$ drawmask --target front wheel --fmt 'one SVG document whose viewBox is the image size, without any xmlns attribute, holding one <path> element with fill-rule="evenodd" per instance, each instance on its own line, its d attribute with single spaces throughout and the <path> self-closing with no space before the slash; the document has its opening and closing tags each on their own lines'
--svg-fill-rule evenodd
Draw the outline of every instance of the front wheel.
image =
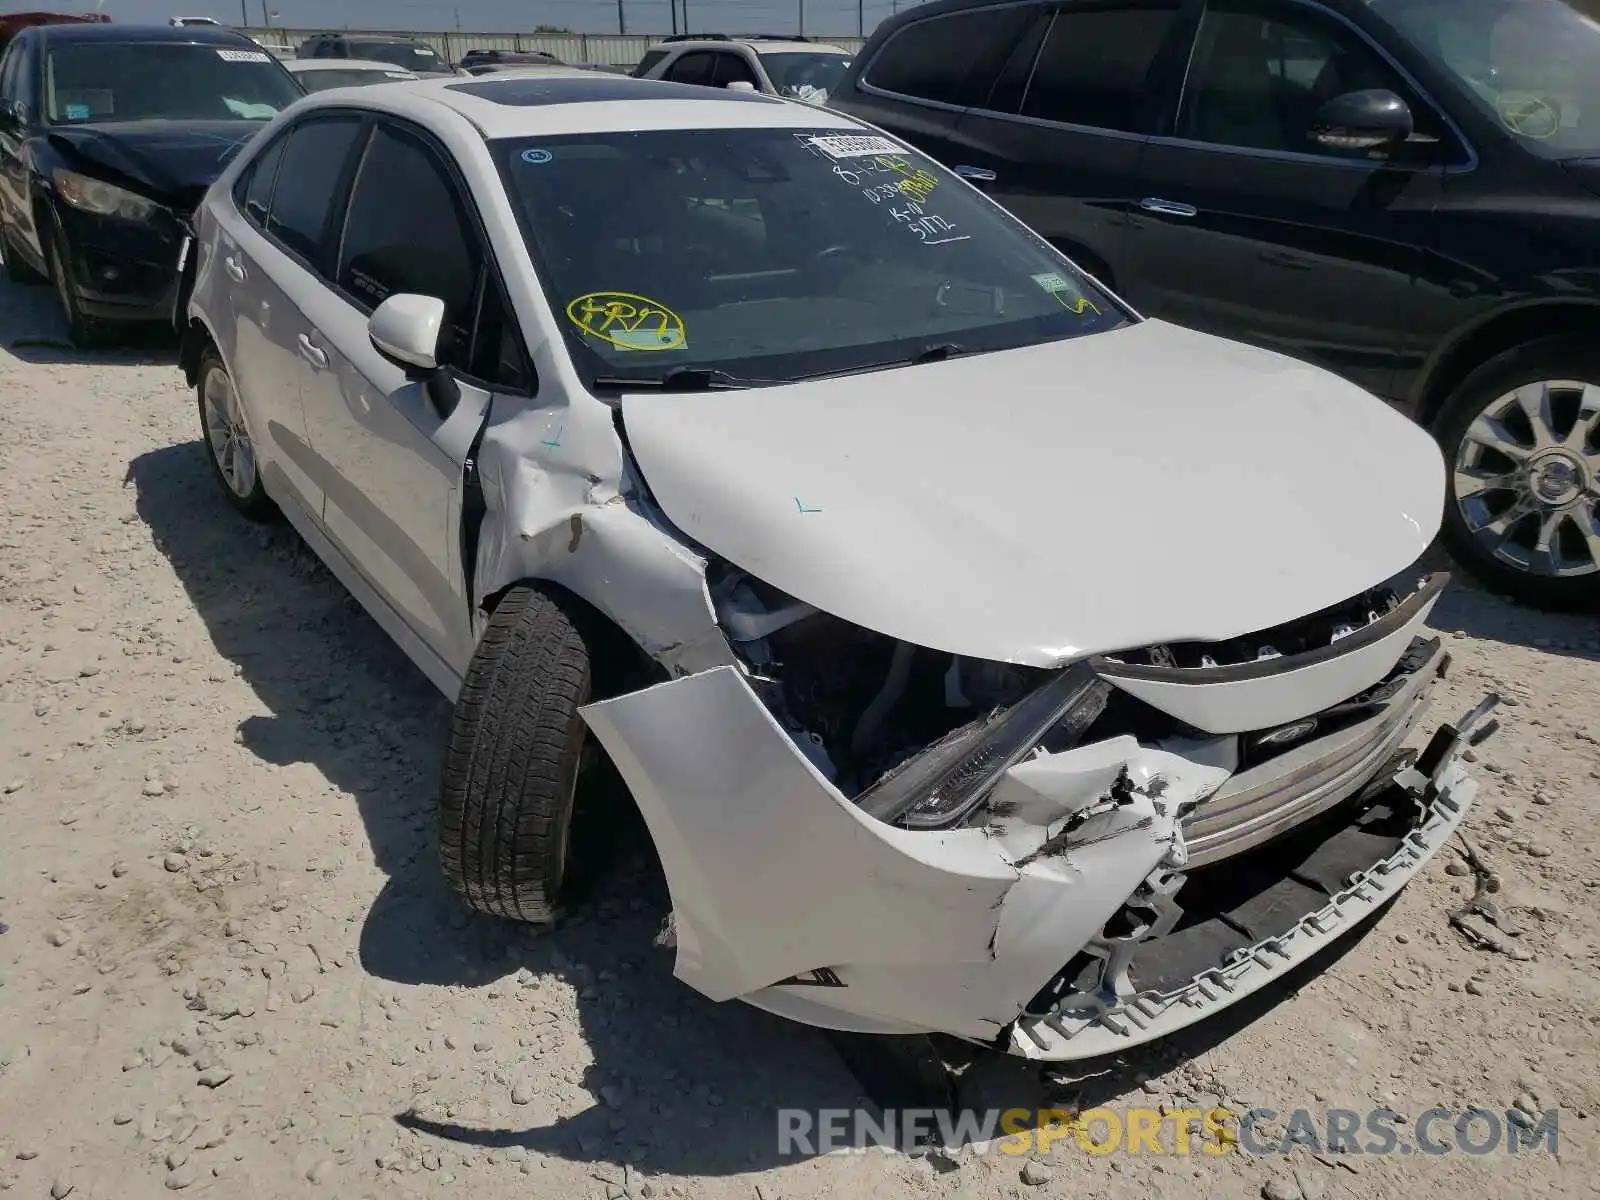
<svg viewBox="0 0 1600 1200">
<path fill-rule="evenodd" d="M 1471 373 L 1447 399 L 1433 426 L 1447 462 L 1448 494 L 1441 535 L 1454 557 L 1489 586 L 1536 608 L 1567 610 L 1600 605 L 1600 349 L 1590 337 L 1557 337 L 1531 343 L 1499 355 Z"/>
<path fill-rule="evenodd" d="M 67 328 L 69 341 L 79 349 L 93 348 L 101 342 L 102 331 L 99 325 L 84 314 L 71 279 L 71 250 L 66 234 L 57 222 L 51 233 L 49 263 L 51 277 Z"/>
<path fill-rule="evenodd" d="M 574 797 L 586 731 L 579 711 L 591 694 L 590 649 L 564 594 L 520 585 L 511 589 L 497 605 L 470 663 L 452 715 L 441 786 L 440 845 L 442 867 L 450 887 L 472 908 L 492 915 L 529 922 L 546 922 L 554 916 L 566 873 Z"/>
</svg>

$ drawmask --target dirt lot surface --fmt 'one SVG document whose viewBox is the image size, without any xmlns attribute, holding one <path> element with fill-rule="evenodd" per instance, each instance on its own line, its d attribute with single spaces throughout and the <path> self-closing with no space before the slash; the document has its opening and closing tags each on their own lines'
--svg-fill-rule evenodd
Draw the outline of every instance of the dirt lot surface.
<svg viewBox="0 0 1600 1200">
<path fill-rule="evenodd" d="M 1413 1120 L 1431 1106 L 1559 1109 L 1560 1154 L 1351 1157 L 1296 1147 L 1288 1157 L 1084 1155 L 1069 1138 L 1043 1160 L 997 1155 L 779 1155 L 775 1109 L 852 1107 L 865 1087 L 826 1037 L 736 1004 L 712 1005 L 672 979 L 669 952 L 654 947 L 665 891 L 649 854 L 620 855 L 557 930 L 540 934 L 472 917 L 447 896 L 437 871 L 432 814 L 446 705 L 289 531 L 249 526 L 213 490 L 194 405 L 167 348 L 84 356 L 65 349 L 48 291 L 0 288 L 0 938 L 0 1187 L 20 1196 L 135 1199 L 180 1190 L 242 1197 L 444 1195 L 491 1197 L 1065 1197 L 1427 1197 L 1595 1195 L 1600 1095 L 1597 820 L 1600 798 L 1600 624 L 1524 612 L 1456 582 L 1435 615 L 1457 662 L 1435 714 L 1455 718 L 1489 688 L 1507 695 L 1501 733 L 1477 751 L 1484 787 L 1466 828 L 1504 885 L 1496 897 L 1523 933 L 1475 947 L 1446 920 L 1474 885 L 1460 853 L 1443 854 L 1334 964 L 1227 1021 L 1078 1080 L 1046 1084 L 1025 1063 L 984 1056 L 961 1077 L 963 1103 L 1266 1108 L 1391 1107 Z"/>
</svg>

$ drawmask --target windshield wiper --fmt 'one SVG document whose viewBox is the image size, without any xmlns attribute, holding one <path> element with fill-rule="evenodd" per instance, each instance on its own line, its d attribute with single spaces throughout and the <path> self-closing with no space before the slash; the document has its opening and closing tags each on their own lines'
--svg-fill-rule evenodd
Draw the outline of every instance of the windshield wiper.
<svg viewBox="0 0 1600 1200">
<path fill-rule="evenodd" d="M 914 365 L 942 361 L 952 357 L 962 355 L 969 352 L 966 347 L 958 343 L 949 342 L 930 345 L 908 360 L 909 364 Z"/>
<path fill-rule="evenodd" d="M 743 379 L 720 369 L 686 366 L 677 366 L 658 376 L 635 377 L 619 376 L 597 376 L 593 381 L 596 386 L 607 388 L 643 388 L 676 391 L 726 390 L 768 385 L 778 381 Z"/>
</svg>

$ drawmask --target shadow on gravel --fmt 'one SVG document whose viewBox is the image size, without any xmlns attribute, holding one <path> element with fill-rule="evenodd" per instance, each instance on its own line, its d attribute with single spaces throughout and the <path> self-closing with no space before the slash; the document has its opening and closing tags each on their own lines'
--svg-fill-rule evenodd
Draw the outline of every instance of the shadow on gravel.
<svg viewBox="0 0 1600 1200">
<path fill-rule="evenodd" d="M 97 365 L 145 365 L 177 362 L 178 341 L 171 328 L 159 323 L 108 327 L 103 345 L 91 350 L 80 350 L 67 341 L 65 328 L 53 290 L 45 285 L 22 285 L 0 278 L 0 349 L 21 361 L 34 364 Z"/>
<path fill-rule="evenodd" d="M 1483 589 L 1470 574 L 1437 545 L 1430 550 L 1424 564 L 1429 570 L 1449 570 L 1453 579 L 1431 615 L 1429 623 L 1433 628 L 1563 656 L 1593 661 L 1600 660 L 1600 612 L 1563 614 L 1544 612 L 1521 605 Z"/>
<path fill-rule="evenodd" d="M 483 1129 L 436 1119 L 429 1109 L 399 1114 L 397 1122 L 447 1140 L 485 1147 L 521 1146 L 619 1176 L 624 1164 L 681 1175 L 731 1175 L 811 1157 L 805 1150 L 780 1154 L 778 1109 L 1042 1108 L 1072 1100 L 1087 1107 L 1137 1090 L 1138 1079 L 1210 1050 L 1331 963 L 1327 955 L 1201 1028 L 1114 1062 L 1077 1065 L 1068 1081 L 1023 1061 L 942 1039 L 827 1036 L 737 1003 L 714 1005 L 672 978 L 672 952 L 654 945 L 669 905 L 664 882 L 639 818 L 609 770 L 593 773 L 578 793 L 577 854 L 605 865 L 593 878 L 576 877 L 576 900 L 555 930 L 538 931 L 472 916 L 448 892 L 439 873 L 434 837 L 436 785 L 448 706 L 286 525 L 255 526 L 232 511 L 218 491 L 204 447 L 196 441 L 144 453 L 129 465 L 138 511 L 185 588 L 214 645 L 253 689 L 264 711 L 241 722 L 238 738 L 270 771 L 308 763 L 337 787 L 356 795 L 374 858 L 388 880 L 367 915 L 359 943 L 364 970 L 393 982 L 477 986 L 500 980 L 522 966 L 564 980 L 575 991 L 582 1038 L 593 1059 L 580 1081 L 595 1103 L 572 1116 L 543 1090 L 537 1050 L 528 1051 L 529 1102 L 508 1109 L 517 1128 Z M 284 825 L 310 796 L 284 789 Z M 538 1044 L 538 1023 L 513 1031 L 527 1046 Z M 297 846 L 307 859 L 327 860 L 327 846 Z M 950 1165 L 934 1155 L 930 1170 Z"/>
</svg>

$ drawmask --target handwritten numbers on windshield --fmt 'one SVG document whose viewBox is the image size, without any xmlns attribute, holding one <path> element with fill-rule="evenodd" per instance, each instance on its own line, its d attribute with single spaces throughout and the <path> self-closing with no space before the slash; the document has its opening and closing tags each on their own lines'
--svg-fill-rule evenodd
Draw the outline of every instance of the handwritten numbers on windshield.
<svg viewBox="0 0 1600 1200">
<path fill-rule="evenodd" d="M 970 235 L 955 232 L 956 226 L 942 215 L 928 210 L 927 205 L 939 182 L 937 177 L 913 164 L 898 148 L 882 139 L 865 138 L 847 139 L 818 138 L 801 135 L 803 143 L 815 156 L 828 155 L 832 174 L 847 186 L 858 189 L 867 200 L 876 205 L 887 203 L 890 217 L 924 245 L 932 246 L 970 240 Z"/>
<path fill-rule="evenodd" d="M 634 351 L 662 351 L 687 349 L 684 321 L 680 316 L 665 306 L 649 298 L 626 292 L 605 291 L 585 294 L 572 300 L 566 307 L 566 315 L 580 330 L 619 349 Z"/>
</svg>

